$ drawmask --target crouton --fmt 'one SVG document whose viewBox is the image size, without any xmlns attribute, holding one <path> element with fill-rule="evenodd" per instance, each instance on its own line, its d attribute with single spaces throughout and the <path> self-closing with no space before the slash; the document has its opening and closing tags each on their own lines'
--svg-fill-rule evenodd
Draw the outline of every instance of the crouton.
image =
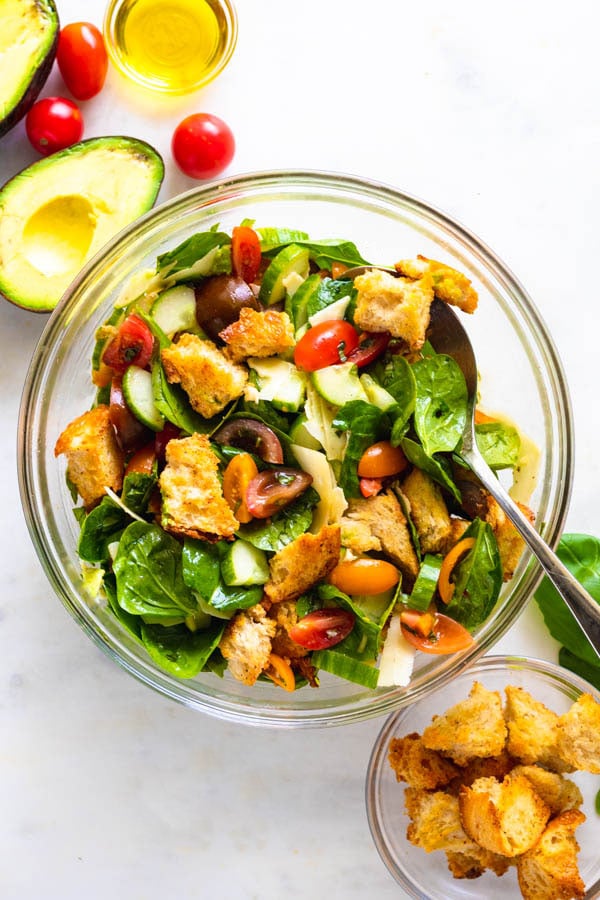
<svg viewBox="0 0 600 900">
<path fill-rule="evenodd" d="M 536 765 L 523 765 L 514 767 L 513 772 L 525 775 L 533 786 L 536 792 L 549 807 L 552 815 L 556 815 L 566 810 L 579 808 L 583 802 L 583 798 L 580 789 L 575 783 L 559 774 L 547 770 Z"/>
<path fill-rule="evenodd" d="M 228 667 L 233 677 L 247 685 L 253 685 L 268 663 L 271 650 L 271 642 L 276 630 L 276 622 L 267 617 L 267 613 L 260 603 L 248 609 L 238 611 L 228 623 L 219 643 L 219 649 L 228 663 Z"/>
<path fill-rule="evenodd" d="M 507 733 L 502 711 L 501 697 L 498 692 L 488 690 L 478 682 L 474 682 L 468 698 L 447 710 L 444 714 L 435 717 L 430 725 L 425 728 L 422 737 L 424 746 L 448 756 L 456 763 L 464 766 L 475 757 L 488 757 L 500 754 L 504 748 Z"/>
<path fill-rule="evenodd" d="M 435 850 L 448 850 L 477 853 L 477 846 L 465 832 L 460 819 L 458 799 L 442 791 L 429 792 L 410 787 L 405 790 L 405 809 L 411 821 L 407 829 L 407 837 L 409 841 L 429 853 Z"/>
<path fill-rule="evenodd" d="M 504 581 L 508 581 L 512 578 L 525 547 L 524 540 L 494 498 L 488 495 L 486 505 L 487 507 L 484 518 L 491 526 L 497 541 Z M 517 503 L 517 505 L 528 520 L 533 524 L 535 517 L 531 509 L 522 503 Z"/>
<path fill-rule="evenodd" d="M 289 630 L 297 623 L 298 619 L 295 601 L 286 600 L 273 604 L 269 611 L 269 617 L 276 622 L 276 629 L 272 643 L 272 651 L 283 658 L 294 659 L 306 656 L 309 651 L 292 640 L 289 635 Z"/>
<path fill-rule="evenodd" d="M 382 551 L 382 546 L 380 540 L 372 533 L 367 523 L 356 519 L 351 519 L 344 517 L 340 520 L 341 534 L 341 544 L 357 555 L 373 551 Z"/>
<path fill-rule="evenodd" d="M 564 760 L 567 765 L 572 766 L 579 770 L 595 774 L 600 774 L 600 704 L 589 694 L 582 694 L 566 713 L 559 718 L 557 729 L 557 744 L 559 756 Z"/>
<path fill-rule="evenodd" d="M 355 278 L 354 283 L 357 293 L 354 321 L 358 328 L 371 332 L 389 331 L 393 337 L 402 338 L 411 350 L 420 349 L 424 344 L 430 317 L 430 306 L 434 296 L 432 276 L 428 273 L 415 280 L 394 276 L 382 270 L 370 270 Z"/>
<path fill-rule="evenodd" d="M 223 496 L 221 484 L 218 474 L 218 459 L 205 435 L 195 434 L 189 437 L 169 441 L 166 448 L 166 465 L 160 476 L 159 485 L 162 496 L 162 527 L 171 533 L 213 541 L 222 538 L 231 538 L 238 529 L 239 524 Z"/>
<path fill-rule="evenodd" d="M 504 749 L 499 755 L 487 757 L 476 757 L 469 761 L 466 765 L 459 768 L 456 777 L 452 779 L 446 787 L 449 792 L 458 795 L 461 786 L 471 786 L 478 778 L 493 777 L 500 781 L 515 767 L 515 762 Z"/>
<path fill-rule="evenodd" d="M 550 821 L 537 844 L 517 860 L 517 872 L 519 885 L 524 900 L 570 900 L 570 898 L 583 898 L 586 892 L 584 883 L 579 873 L 577 861 L 579 846 L 575 837 L 575 829 L 586 820 L 584 814 L 578 810 L 569 810 L 560 814 Z"/>
<path fill-rule="evenodd" d="M 180 384 L 188 396 L 192 407 L 204 418 L 209 418 L 221 411 L 231 401 L 238 398 L 243 393 L 248 377 L 247 369 L 229 361 L 213 342 L 201 339 L 197 336 L 189 333 L 183 333 L 178 341 L 161 351 L 161 358 L 168 382 Z"/>
<path fill-rule="evenodd" d="M 327 577 L 339 560 L 341 546 L 339 525 L 324 525 L 317 534 L 307 533 L 303 534 L 274 555 L 269 562 L 270 578 L 264 588 L 266 596 L 274 603 L 284 600 L 294 600 L 316 583 Z"/>
<path fill-rule="evenodd" d="M 550 809 L 538 795 L 525 775 L 511 772 L 500 782 L 493 777 L 477 779 L 470 787 L 463 786 L 460 791 L 458 801 L 461 822 L 467 835 L 483 848 L 504 856 L 513 857 L 525 852 L 535 845 L 542 834 L 550 815 Z"/>
<path fill-rule="evenodd" d="M 461 272 L 443 263 L 418 255 L 416 259 L 402 260 L 395 264 L 395 269 L 403 275 L 416 279 L 422 278 L 428 274 L 432 277 L 434 295 L 447 303 L 457 306 L 466 313 L 473 313 L 478 306 L 478 296 L 472 285 L 471 281 Z"/>
<path fill-rule="evenodd" d="M 271 309 L 257 311 L 249 307 L 242 307 L 239 318 L 220 332 L 219 337 L 227 344 L 225 355 L 233 362 L 239 362 L 248 357 L 267 357 L 279 354 L 294 346 L 295 342 L 294 328 L 287 313 Z"/>
<path fill-rule="evenodd" d="M 395 738 L 391 741 L 388 754 L 390 764 L 395 773 L 397 782 L 406 782 L 409 786 L 425 790 L 433 790 L 446 785 L 456 776 L 459 770 L 456 766 L 436 752 L 425 748 L 418 734 L 413 733 L 401 738 Z"/>
<path fill-rule="evenodd" d="M 444 552 L 452 531 L 452 526 L 447 507 L 439 487 L 430 476 L 418 468 L 414 467 L 402 483 L 402 493 L 407 498 L 410 509 L 410 516 L 418 533 L 420 548 L 423 553 L 440 553 Z"/>
<path fill-rule="evenodd" d="M 559 717 L 552 711 L 522 688 L 510 685 L 505 688 L 506 698 L 505 717 L 508 730 L 507 748 L 510 754 L 524 764 L 539 764 L 557 773 L 572 770 L 559 754 L 557 743 Z"/>
<path fill-rule="evenodd" d="M 367 499 L 356 498 L 350 499 L 343 523 L 345 537 L 347 541 L 347 522 L 361 522 L 379 542 L 372 549 L 380 550 L 397 564 L 403 575 L 403 587 L 410 589 L 419 569 L 419 564 L 411 538 L 406 518 L 398 500 L 391 489 Z M 353 543 L 350 535 L 350 540 L 346 545 L 355 553 L 365 552 L 358 547 L 366 545 Z M 359 534 L 364 535 L 364 528 Z"/>
<path fill-rule="evenodd" d="M 86 507 L 90 507 L 106 493 L 105 488 L 108 487 L 116 492 L 121 491 L 124 468 L 124 455 L 117 441 L 115 431 L 111 423 L 109 407 L 105 405 L 98 405 L 72 421 L 59 436 L 54 449 L 55 457 L 65 453 L 67 460 L 67 476 L 76 488 Z"/>
<path fill-rule="evenodd" d="M 490 869 L 498 876 L 504 875 L 512 863 L 509 858 L 489 852 L 483 848 L 477 847 L 477 849 L 469 852 L 451 851 L 446 851 L 448 867 L 454 878 L 459 879 L 473 879 L 481 876 L 486 870 Z"/>
</svg>

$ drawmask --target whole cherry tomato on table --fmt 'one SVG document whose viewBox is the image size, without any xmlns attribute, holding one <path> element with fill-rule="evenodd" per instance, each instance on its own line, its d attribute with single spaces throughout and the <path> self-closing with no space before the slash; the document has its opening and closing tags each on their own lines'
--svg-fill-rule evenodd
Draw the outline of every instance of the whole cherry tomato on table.
<svg viewBox="0 0 600 900">
<path fill-rule="evenodd" d="M 294 361 L 298 367 L 310 372 L 345 361 L 358 346 L 359 340 L 358 332 L 350 323 L 343 320 L 327 320 L 308 329 L 298 342 L 294 352 Z"/>
<path fill-rule="evenodd" d="M 171 146 L 174 159 L 181 170 L 187 175 L 196 179 L 209 179 L 221 173 L 229 164 L 233 158 L 235 150 L 235 142 L 232 131 L 226 123 L 218 117 L 207 113 L 197 113 L 187 117 L 177 126 L 173 134 Z"/>
<path fill-rule="evenodd" d="M 65 26 L 60 33 L 56 57 L 58 66 L 67 88 L 78 100 L 87 100 L 99 93 L 104 84 L 108 66 L 108 58 L 101 32 L 93 24 L 86 22 L 76 22 Z"/>
<path fill-rule="evenodd" d="M 80 111 L 76 104 L 67 99 L 59 97 L 49 97 L 41 100 L 34 104 L 26 115 L 26 130 L 29 141 L 38 152 L 45 156 L 68 147 L 80 140 L 83 133 L 83 119 Z"/>
</svg>

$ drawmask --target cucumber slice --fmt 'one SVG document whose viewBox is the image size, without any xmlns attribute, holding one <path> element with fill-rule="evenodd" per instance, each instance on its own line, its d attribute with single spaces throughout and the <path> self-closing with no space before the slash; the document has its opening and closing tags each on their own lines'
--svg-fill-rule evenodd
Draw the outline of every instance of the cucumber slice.
<svg viewBox="0 0 600 900">
<path fill-rule="evenodd" d="M 286 294 L 285 279 L 295 272 L 305 279 L 308 275 L 309 269 L 309 258 L 310 254 L 307 248 L 295 244 L 291 244 L 282 249 L 273 259 L 264 273 L 259 294 L 259 301 L 268 306 L 283 300 Z"/>
<path fill-rule="evenodd" d="M 130 410 L 142 424 L 155 431 L 161 431 L 165 424 L 165 419 L 156 406 L 154 398 L 151 373 L 135 365 L 129 365 L 123 376 L 122 385 L 124 398 Z"/>
<path fill-rule="evenodd" d="M 399 405 L 395 398 L 373 378 L 368 373 L 364 373 L 359 379 L 362 386 L 368 398 L 369 402 L 376 406 L 384 412 L 391 412 L 399 407 Z"/>
<path fill-rule="evenodd" d="M 313 651 L 312 663 L 317 667 L 337 676 L 372 689 L 377 687 L 379 675 L 379 670 L 374 666 L 357 659 L 335 649 Z"/>
<path fill-rule="evenodd" d="M 306 376 L 293 363 L 279 358 L 275 357 L 266 359 L 250 358 L 246 361 L 258 377 L 258 389 L 257 400 L 269 401 L 277 409 L 284 412 L 298 412 L 304 402 L 306 387 Z"/>
<path fill-rule="evenodd" d="M 266 554 L 260 549 L 241 539 L 237 539 L 229 545 L 221 561 L 221 574 L 226 585 L 233 586 L 245 586 L 265 584 L 268 580 L 270 575 Z"/>
<path fill-rule="evenodd" d="M 319 442 L 310 432 L 306 427 L 307 417 L 305 413 L 301 413 L 292 424 L 289 432 L 289 436 L 292 443 L 308 449 L 320 451 L 322 448 Z"/>
<path fill-rule="evenodd" d="M 314 274 L 307 277 L 290 298 L 286 299 L 286 311 L 292 320 L 296 331 L 308 323 L 308 314 L 307 310 L 310 300 L 319 290 L 321 283 L 321 276 L 318 274 Z"/>
<path fill-rule="evenodd" d="M 197 334 L 202 333 L 196 318 L 196 302 L 194 289 L 186 285 L 177 285 L 161 293 L 154 302 L 150 312 L 151 317 L 165 334 L 170 338 L 178 332 L 189 332 Z"/>
<path fill-rule="evenodd" d="M 311 374 L 312 384 L 320 395 L 327 401 L 336 406 L 341 406 L 350 401 L 357 400 L 369 401 L 366 393 L 361 384 L 359 379 L 357 366 L 352 361 L 325 367 L 316 371 Z"/>
<path fill-rule="evenodd" d="M 437 584 L 442 563 L 442 558 L 431 554 L 426 554 L 423 559 L 422 563 L 411 593 L 407 602 L 410 608 L 420 611 L 425 612 L 433 599 L 437 588 Z"/>
</svg>

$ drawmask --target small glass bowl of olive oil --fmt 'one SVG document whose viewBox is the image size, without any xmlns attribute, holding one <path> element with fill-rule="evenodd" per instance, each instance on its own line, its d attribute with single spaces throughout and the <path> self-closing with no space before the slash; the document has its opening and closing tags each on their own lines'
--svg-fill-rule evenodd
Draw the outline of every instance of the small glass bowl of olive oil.
<svg viewBox="0 0 600 900">
<path fill-rule="evenodd" d="M 228 63 L 237 42 L 237 16 L 231 0 L 110 0 L 104 20 L 104 37 L 111 60 L 122 73 L 140 85 L 163 93 L 183 94 L 195 91 L 216 77 Z"/>
</svg>

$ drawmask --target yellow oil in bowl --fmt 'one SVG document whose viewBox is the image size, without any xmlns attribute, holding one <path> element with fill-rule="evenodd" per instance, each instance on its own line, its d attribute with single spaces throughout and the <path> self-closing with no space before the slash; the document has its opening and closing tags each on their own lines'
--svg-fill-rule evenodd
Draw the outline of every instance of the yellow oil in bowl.
<svg viewBox="0 0 600 900">
<path fill-rule="evenodd" d="M 107 10 L 104 23 L 104 34 L 108 52 L 113 62 L 122 73 L 143 86 L 166 93 L 181 94 L 196 90 L 213 79 L 229 61 L 237 39 L 237 20 L 234 7 L 229 0 L 113 0 Z"/>
</svg>

